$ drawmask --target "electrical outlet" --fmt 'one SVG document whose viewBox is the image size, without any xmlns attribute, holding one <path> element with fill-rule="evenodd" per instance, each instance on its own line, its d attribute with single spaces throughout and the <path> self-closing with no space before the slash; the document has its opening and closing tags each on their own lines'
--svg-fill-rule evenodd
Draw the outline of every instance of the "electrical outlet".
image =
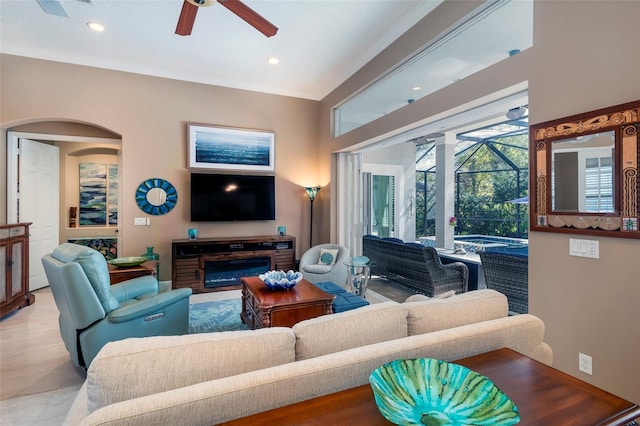
<svg viewBox="0 0 640 426">
<path fill-rule="evenodd" d="M 588 355 L 582 354 L 584 353 L 579 353 L 579 370 L 587 374 L 592 375 L 592 357 Z"/>
</svg>

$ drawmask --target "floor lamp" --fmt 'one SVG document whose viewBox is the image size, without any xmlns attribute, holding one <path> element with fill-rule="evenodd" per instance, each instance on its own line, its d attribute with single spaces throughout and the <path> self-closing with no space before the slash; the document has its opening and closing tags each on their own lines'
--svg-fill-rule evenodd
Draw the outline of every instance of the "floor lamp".
<svg viewBox="0 0 640 426">
<path fill-rule="evenodd" d="M 310 247 L 314 246 L 313 245 L 312 240 L 313 218 L 313 203 L 316 196 L 320 189 L 320 187 L 305 187 L 306 192 L 309 197 L 311 205 L 310 208 Z"/>
</svg>

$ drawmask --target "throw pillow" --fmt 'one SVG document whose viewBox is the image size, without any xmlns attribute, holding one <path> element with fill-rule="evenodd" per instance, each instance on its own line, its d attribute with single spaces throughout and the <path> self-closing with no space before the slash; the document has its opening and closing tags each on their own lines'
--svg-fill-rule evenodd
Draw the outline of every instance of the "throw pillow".
<svg viewBox="0 0 640 426">
<path fill-rule="evenodd" d="M 339 249 L 321 249 L 320 253 L 319 264 L 329 265 L 333 265 L 336 262 Z"/>
<path fill-rule="evenodd" d="M 415 294 L 410 296 L 405 300 L 405 303 L 417 302 L 422 301 L 428 300 L 431 298 L 427 296 L 422 294 Z"/>
<path fill-rule="evenodd" d="M 434 296 L 434 298 L 441 299 L 445 299 L 451 297 L 455 295 L 455 290 L 449 290 L 448 292 L 442 293 L 438 295 Z"/>
<path fill-rule="evenodd" d="M 409 296 L 405 301 L 405 303 L 416 302 L 423 301 L 431 299 L 431 298 L 425 295 L 421 294 L 416 294 Z M 449 290 L 449 291 L 434 296 L 433 299 L 445 299 L 455 295 L 455 290 Z"/>
</svg>

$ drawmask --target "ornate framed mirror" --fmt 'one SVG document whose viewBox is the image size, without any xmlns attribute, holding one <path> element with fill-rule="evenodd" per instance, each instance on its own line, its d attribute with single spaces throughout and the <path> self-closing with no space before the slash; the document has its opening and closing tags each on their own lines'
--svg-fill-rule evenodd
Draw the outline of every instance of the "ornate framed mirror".
<svg viewBox="0 0 640 426">
<path fill-rule="evenodd" d="M 531 231 L 559 232 L 633 238 L 640 238 L 640 175 L 638 171 L 640 160 L 640 141 L 639 130 L 640 100 L 530 126 L 530 154 L 531 170 L 530 225 Z"/>
</svg>

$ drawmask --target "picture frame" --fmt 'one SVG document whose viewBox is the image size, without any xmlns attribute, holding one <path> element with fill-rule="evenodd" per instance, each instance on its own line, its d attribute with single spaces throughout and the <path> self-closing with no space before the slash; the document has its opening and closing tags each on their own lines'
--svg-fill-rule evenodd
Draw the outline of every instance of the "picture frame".
<svg viewBox="0 0 640 426">
<path fill-rule="evenodd" d="M 243 129 L 189 123 L 188 128 L 188 147 L 189 169 L 231 171 L 275 172 L 275 132 L 261 130 Z"/>
</svg>

